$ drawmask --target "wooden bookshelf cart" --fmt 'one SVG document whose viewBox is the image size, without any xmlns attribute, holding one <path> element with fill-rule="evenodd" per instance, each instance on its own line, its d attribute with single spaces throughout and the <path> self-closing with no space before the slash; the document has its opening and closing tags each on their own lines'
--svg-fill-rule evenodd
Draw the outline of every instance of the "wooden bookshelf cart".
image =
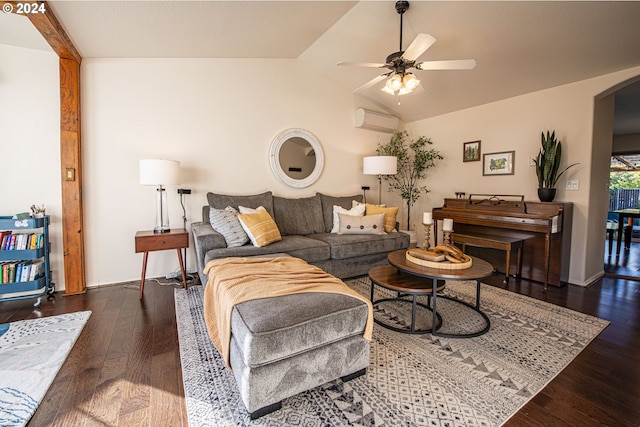
<svg viewBox="0 0 640 427">
<path fill-rule="evenodd" d="M 42 300 L 42 296 L 47 295 L 52 298 L 55 288 L 50 267 L 50 252 L 51 246 L 49 238 L 49 216 L 37 218 L 14 219 L 8 216 L 0 216 L 0 233 L 4 236 L 0 241 L 0 265 L 2 269 L 2 278 L 0 286 L 0 301 L 33 298 L 37 298 L 34 307 L 40 307 Z M 15 236 L 14 241 L 18 240 L 17 236 L 41 235 L 33 246 L 30 237 L 22 238 L 27 240 L 27 244 L 2 245 L 5 236 Z"/>
</svg>

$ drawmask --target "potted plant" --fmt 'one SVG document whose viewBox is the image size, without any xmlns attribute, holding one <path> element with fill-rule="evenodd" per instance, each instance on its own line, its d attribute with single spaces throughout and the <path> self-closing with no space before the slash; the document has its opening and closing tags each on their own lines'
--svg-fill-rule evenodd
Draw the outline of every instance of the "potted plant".
<svg viewBox="0 0 640 427">
<path fill-rule="evenodd" d="M 541 138 L 541 148 L 536 158 L 534 159 L 538 181 L 538 195 L 540 200 L 544 202 L 551 202 L 555 198 L 557 181 L 561 175 L 565 173 L 568 169 L 578 164 L 578 163 L 571 164 L 559 172 L 560 165 L 562 154 L 561 142 L 555 137 L 555 130 L 551 133 L 547 130 L 546 135 L 542 131 Z"/>
<path fill-rule="evenodd" d="M 422 136 L 415 140 L 408 142 L 409 134 L 405 131 L 395 131 L 388 143 L 379 145 L 377 151 L 378 155 L 393 156 L 397 157 L 397 175 L 385 175 L 384 179 L 388 182 L 390 190 L 398 190 L 407 207 L 407 230 L 411 229 L 410 214 L 410 209 L 423 193 L 429 192 L 426 186 L 419 184 L 426 176 L 427 170 L 436 166 L 437 161 L 443 159 L 440 152 L 429 146 L 433 144 L 430 139 Z"/>
</svg>

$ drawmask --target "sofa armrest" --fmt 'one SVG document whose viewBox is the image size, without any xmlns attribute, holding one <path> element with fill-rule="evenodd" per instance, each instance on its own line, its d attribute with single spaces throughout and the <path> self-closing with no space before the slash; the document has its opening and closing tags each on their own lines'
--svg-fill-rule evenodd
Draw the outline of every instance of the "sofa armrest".
<svg viewBox="0 0 640 427">
<path fill-rule="evenodd" d="M 193 237 L 198 273 L 202 283 L 204 285 L 205 277 L 203 273 L 205 256 L 208 251 L 215 248 L 226 248 L 226 241 L 222 235 L 214 230 L 208 222 L 197 222 L 191 224 L 191 229 Z"/>
</svg>

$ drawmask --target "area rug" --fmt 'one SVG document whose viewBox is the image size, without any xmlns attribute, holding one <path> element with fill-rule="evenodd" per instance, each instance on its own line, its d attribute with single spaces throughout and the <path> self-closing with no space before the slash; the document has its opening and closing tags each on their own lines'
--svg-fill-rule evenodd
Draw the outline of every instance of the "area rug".
<svg viewBox="0 0 640 427">
<path fill-rule="evenodd" d="M 38 406 L 65 360 L 92 312 L 87 311 L 14 322 L 0 325 L 0 426 L 24 426 L 35 412 Z"/>
<path fill-rule="evenodd" d="M 392 331 L 375 324 L 369 364 L 366 375 L 345 383 L 337 380 L 284 400 L 282 409 L 254 421 L 250 420 L 239 395 L 233 374 L 225 368 L 224 362 L 209 340 L 203 316 L 202 300 L 203 288 L 198 286 L 175 291 L 176 311 L 186 404 L 190 426 L 399 426 L 500 426 L 573 360 L 578 353 L 608 325 L 607 321 L 483 284 L 481 294 L 481 309 L 490 317 L 491 327 L 486 334 L 473 338 L 443 338 L 430 335 L 410 335 Z M 472 310 L 459 309 L 461 305 L 438 298 L 438 312 L 442 314 L 444 325 L 457 325 L 475 322 Z M 444 293 L 471 303 L 475 297 L 475 282 L 448 282 Z M 364 295 L 369 296 L 370 284 L 367 277 L 346 280 L 348 285 Z M 378 311 L 375 316 L 396 316 Z M 460 328 L 450 326 L 450 332 Z"/>
</svg>

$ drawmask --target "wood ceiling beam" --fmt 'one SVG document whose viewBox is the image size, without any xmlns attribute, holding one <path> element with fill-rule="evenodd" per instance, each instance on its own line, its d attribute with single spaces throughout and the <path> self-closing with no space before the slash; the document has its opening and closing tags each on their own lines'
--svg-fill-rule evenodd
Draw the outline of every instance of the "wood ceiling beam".
<svg viewBox="0 0 640 427">
<path fill-rule="evenodd" d="M 25 14 L 59 57 L 60 71 L 60 135 L 62 195 L 62 221 L 65 294 L 83 293 L 86 289 L 85 282 L 84 236 L 82 186 L 82 170 L 80 90 L 80 66 L 82 58 L 71 40 L 45 0 L 30 3 L 30 13 Z M 19 2 L 12 1 L 14 14 L 18 11 L 20 6 Z M 37 3 L 36 14 L 33 8 Z"/>
<path fill-rule="evenodd" d="M 13 6 L 12 12 L 19 15 L 26 16 L 49 44 L 57 55 L 62 59 L 72 59 L 81 64 L 82 58 L 71 40 L 46 1 L 30 2 L 7 1 L 2 4 L 8 3 Z"/>
</svg>

